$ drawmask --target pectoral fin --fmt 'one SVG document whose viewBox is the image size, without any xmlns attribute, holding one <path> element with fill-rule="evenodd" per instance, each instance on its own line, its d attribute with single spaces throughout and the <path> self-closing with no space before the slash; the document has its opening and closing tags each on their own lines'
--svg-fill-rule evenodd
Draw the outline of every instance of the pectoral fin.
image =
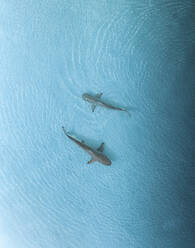
<svg viewBox="0 0 195 248">
<path fill-rule="evenodd" d="M 101 97 L 103 94 L 104 93 L 100 93 L 96 95 L 97 98 L 101 98 Z"/>
<path fill-rule="evenodd" d="M 94 104 L 91 105 L 92 112 L 94 112 L 94 111 L 96 107 L 96 105 Z"/>
<path fill-rule="evenodd" d="M 104 143 L 102 143 L 97 150 L 97 151 L 102 152 L 103 152 L 104 148 Z"/>
<path fill-rule="evenodd" d="M 91 160 L 88 161 L 88 164 L 90 164 L 96 161 L 93 159 L 93 158 L 92 156 Z"/>
</svg>

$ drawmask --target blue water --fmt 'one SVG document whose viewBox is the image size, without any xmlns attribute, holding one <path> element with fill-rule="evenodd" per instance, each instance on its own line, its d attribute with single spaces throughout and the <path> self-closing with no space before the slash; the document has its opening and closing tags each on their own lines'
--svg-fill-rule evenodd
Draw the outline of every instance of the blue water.
<svg viewBox="0 0 195 248">
<path fill-rule="evenodd" d="M 194 214 L 195 204 L 193 153 L 194 147 L 194 135 L 193 128 L 195 123 L 193 102 L 195 73 L 194 49 L 195 45 L 195 6 L 193 1 L 170 0 L 122 0 L 74 1 L 62 0 L 0 0 L 0 248 L 169 248 L 194 248 L 195 240 L 193 235 L 195 230 Z M 70 132 L 93 147 L 98 147 L 103 140 L 105 144 L 105 154 L 111 158 L 113 162 L 110 168 L 97 163 L 88 165 L 89 155 L 65 137 L 61 128 L 62 124 Z M 85 92 L 96 94 L 103 91 L 102 99 L 130 110 L 131 118 L 125 113 L 112 111 L 97 107 L 93 114 L 89 105 L 80 96 Z"/>
</svg>

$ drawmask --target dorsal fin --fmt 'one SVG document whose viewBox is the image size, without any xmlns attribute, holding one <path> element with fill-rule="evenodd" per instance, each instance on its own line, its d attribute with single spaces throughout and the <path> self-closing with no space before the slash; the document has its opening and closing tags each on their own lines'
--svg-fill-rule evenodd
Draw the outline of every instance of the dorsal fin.
<svg viewBox="0 0 195 248">
<path fill-rule="evenodd" d="M 95 96 L 98 98 L 102 98 L 101 97 L 103 94 L 104 93 L 99 93 Z"/>
<path fill-rule="evenodd" d="M 104 142 L 98 147 L 97 151 L 102 152 L 103 152 L 104 148 Z"/>
</svg>

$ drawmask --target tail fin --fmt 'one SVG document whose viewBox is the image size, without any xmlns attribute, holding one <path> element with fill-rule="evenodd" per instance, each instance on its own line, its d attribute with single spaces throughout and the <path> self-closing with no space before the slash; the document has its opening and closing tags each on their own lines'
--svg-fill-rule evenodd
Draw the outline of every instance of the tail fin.
<svg viewBox="0 0 195 248">
<path fill-rule="evenodd" d="M 62 128 L 62 129 L 65 135 L 67 135 L 67 131 L 65 129 L 63 125 Z"/>
<path fill-rule="evenodd" d="M 131 116 L 131 115 L 128 110 L 124 108 L 120 108 L 121 111 L 126 112 L 129 116 L 130 118 Z"/>
<path fill-rule="evenodd" d="M 129 116 L 130 118 L 131 116 L 131 115 L 129 111 L 125 109 L 123 111 L 127 113 Z"/>
</svg>

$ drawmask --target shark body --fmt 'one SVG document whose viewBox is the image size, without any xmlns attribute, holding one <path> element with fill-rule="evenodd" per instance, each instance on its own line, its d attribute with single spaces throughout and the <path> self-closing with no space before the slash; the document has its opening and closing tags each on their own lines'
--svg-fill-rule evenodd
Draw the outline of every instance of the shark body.
<svg viewBox="0 0 195 248">
<path fill-rule="evenodd" d="M 111 161 L 108 157 L 103 154 L 104 147 L 104 143 L 102 143 L 98 149 L 94 149 L 87 145 L 82 141 L 82 142 L 76 139 L 67 133 L 64 127 L 62 127 L 63 130 L 65 135 L 71 140 L 75 143 L 85 151 L 89 154 L 91 155 L 91 159 L 88 162 L 88 164 L 90 164 L 96 161 L 100 163 L 108 166 L 111 165 L 112 162 Z"/>
<path fill-rule="evenodd" d="M 126 109 L 118 107 L 116 107 L 101 100 L 101 95 L 102 97 L 103 93 L 100 93 L 94 96 L 87 93 L 84 93 L 82 96 L 83 100 L 84 100 L 92 104 L 91 107 L 93 113 L 97 105 L 109 109 L 121 111 L 124 111 L 128 113 L 128 111 Z"/>
</svg>

